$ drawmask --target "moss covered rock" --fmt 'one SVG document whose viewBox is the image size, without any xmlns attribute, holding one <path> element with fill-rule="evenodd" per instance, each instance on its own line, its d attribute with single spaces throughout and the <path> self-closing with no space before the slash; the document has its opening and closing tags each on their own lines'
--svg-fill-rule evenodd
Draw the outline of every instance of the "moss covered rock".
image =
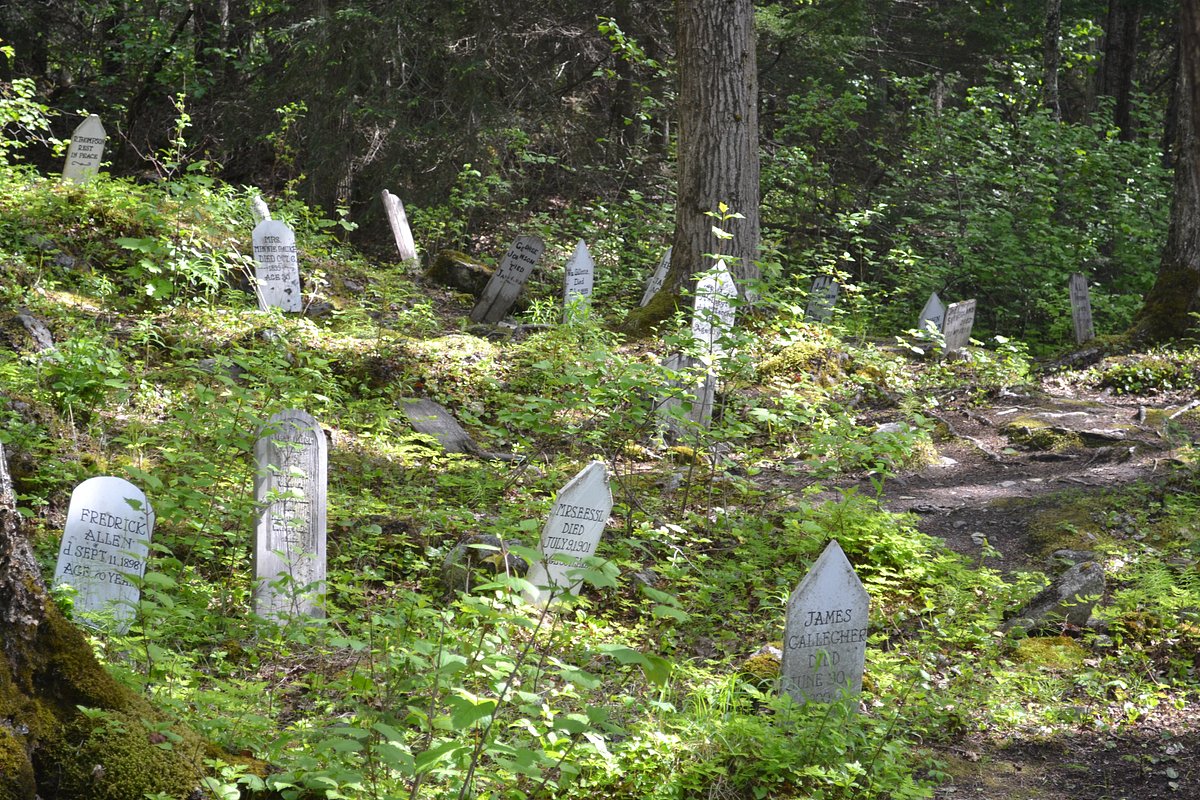
<svg viewBox="0 0 1200 800">
<path fill-rule="evenodd" d="M 444 250 L 435 257 L 427 272 L 428 278 L 438 284 L 477 296 L 480 295 L 494 272 L 491 268 L 458 251 Z"/>
</svg>

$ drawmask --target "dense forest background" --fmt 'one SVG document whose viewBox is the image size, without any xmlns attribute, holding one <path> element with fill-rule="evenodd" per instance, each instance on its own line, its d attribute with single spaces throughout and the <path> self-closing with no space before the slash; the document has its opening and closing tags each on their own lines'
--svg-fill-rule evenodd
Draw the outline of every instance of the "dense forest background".
<svg viewBox="0 0 1200 800">
<path fill-rule="evenodd" d="M 673 126 L 677 118 L 673 8 L 666 2 L 503 4 L 492 2 L 247 2 L 243 0 L 64 2 L 8 3 L 0 13 L 0 39 L 13 50 L 0 75 L 53 111 L 52 136 L 65 139 L 85 112 L 99 113 L 110 128 L 112 171 L 157 179 L 198 161 L 228 180 L 299 199 L 357 221 L 356 242 L 369 246 L 387 241 L 378 192 L 385 187 L 405 198 L 426 251 L 462 246 L 520 218 L 575 214 L 623 238 L 651 264 L 666 241 L 673 199 Z M 1177 66 L 1176 4 L 1163 2 L 846 2 L 760 3 L 756 6 L 765 258 L 790 279 L 840 272 L 862 312 L 863 328 L 888 333 L 905 328 L 931 290 L 953 299 L 978 298 L 980 331 L 1027 338 L 1035 349 L 1067 341 L 1066 279 L 1075 270 L 1089 275 L 1099 331 L 1123 331 L 1152 283 L 1167 228 Z M 22 154 L 50 171 L 58 163 L 48 148 L 34 146 Z"/>
</svg>

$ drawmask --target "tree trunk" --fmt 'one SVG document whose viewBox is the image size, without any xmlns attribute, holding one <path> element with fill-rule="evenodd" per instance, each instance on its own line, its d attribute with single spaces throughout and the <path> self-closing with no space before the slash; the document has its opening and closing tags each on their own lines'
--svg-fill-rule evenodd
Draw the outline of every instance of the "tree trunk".
<svg viewBox="0 0 1200 800">
<path fill-rule="evenodd" d="M 1105 26 L 1104 50 L 1100 80 L 1099 94 L 1114 98 L 1114 121 L 1120 132 L 1120 139 L 1131 142 L 1135 136 L 1131 112 L 1132 89 L 1136 62 L 1141 5 L 1139 0 L 1110 0 Z"/>
<path fill-rule="evenodd" d="M 645 308 L 632 312 L 624 328 L 640 335 L 672 313 L 682 288 L 694 288 L 696 275 L 715 265 L 708 253 L 725 259 L 744 293 L 749 283 L 760 277 L 755 261 L 759 242 L 759 179 L 756 59 L 752 0 L 678 0 L 676 5 L 679 100 L 678 179 L 675 228 L 671 265 L 662 288 Z M 722 222 L 707 215 L 722 203 L 745 217 Z M 711 230 L 715 224 L 733 235 L 732 239 L 718 239 Z"/>
<path fill-rule="evenodd" d="M 1167 242 L 1156 280 L 1136 321 L 1133 333 L 1137 338 L 1153 342 L 1182 337 L 1196 326 L 1191 314 L 1200 310 L 1200 141 L 1196 138 L 1200 127 L 1200 74 L 1200 0 L 1181 0 L 1179 54 L 1180 75 L 1177 83 L 1174 194 Z"/>
<path fill-rule="evenodd" d="M 169 750 L 160 749 L 166 738 L 152 723 L 161 719 L 145 700 L 118 684 L 94 658 L 91 646 L 78 629 L 64 619 L 46 593 L 31 546 L 22 534 L 6 460 L 0 445 L 0 800 L 51 800 L 143 797 L 146 793 L 163 792 L 172 797 L 186 798 L 200 782 L 204 745 L 193 733 L 176 727 L 171 730 L 181 738 Z"/>
<path fill-rule="evenodd" d="M 1058 75 L 1061 59 L 1060 41 L 1061 37 L 1061 0 L 1047 0 L 1043 38 L 1043 76 L 1042 99 L 1043 106 L 1050 112 L 1055 120 L 1061 120 L 1061 112 L 1058 79 Z"/>
</svg>

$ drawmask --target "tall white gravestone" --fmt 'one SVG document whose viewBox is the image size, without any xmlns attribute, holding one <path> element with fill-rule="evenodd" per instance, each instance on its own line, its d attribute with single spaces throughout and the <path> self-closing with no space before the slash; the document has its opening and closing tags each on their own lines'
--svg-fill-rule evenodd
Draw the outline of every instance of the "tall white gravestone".
<svg viewBox="0 0 1200 800">
<path fill-rule="evenodd" d="M 98 174 L 106 142 L 106 132 L 99 116 L 92 114 L 73 131 L 62 175 L 63 181 L 76 182 L 83 182 Z"/>
<path fill-rule="evenodd" d="M 585 242 L 581 239 L 577 244 L 574 251 L 565 268 L 564 289 L 564 321 L 570 322 L 573 307 L 582 301 L 576 298 L 582 298 L 583 302 L 589 302 L 593 291 L 595 266 L 594 261 Z"/>
<path fill-rule="evenodd" d="M 135 582 L 144 576 L 146 559 L 154 522 L 153 511 L 144 493 L 130 482 L 117 477 L 101 476 L 84 481 L 73 491 L 53 580 L 54 585 L 69 584 L 77 590 L 74 606 L 77 612 L 110 615 L 120 633 L 126 631 L 135 614 L 140 591 Z"/>
<path fill-rule="evenodd" d="M 830 276 L 820 276 L 814 279 L 805 313 L 805 320 L 826 323 L 830 321 L 840 290 L 839 284 Z"/>
<path fill-rule="evenodd" d="M 470 315 L 472 322 L 494 324 L 504 318 L 539 261 L 544 251 L 544 243 L 537 236 L 517 236 L 498 268 L 489 281 Z"/>
<path fill-rule="evenodd" d="M 721 340 L 732 330 L 735 318 L 735 309 L 732 302 L 737 296 L 736 284 L 724 261 L 718 261 L 715 269 L 703 276 L 697 284 L 692 325 L 692 333 L 702 355 L 707 355 L 708 366 L 705 377 L 697 395 L 697 402 L 692 411 L 691 418 L 701 425 L 707 426 L 711 420 L 720 363 L 726 352 Z"/>
<path fill-rule="evenodd" d="M 1073 273 L 1070 278 L 1069 285 L 1069 291 L 1072 313 L 1074 333 L 1077 344 L 1082 344 L 1094 338 L 1094 332 L 1087 277 L 1081 273 Z"/>
<path fill-rule="evenodd" d="M 943 331 L 946 354 L 953 353 L 968 345 L 971 335 L 976 305 L 976 299 L 949 304 L 947 308 L 944 321 Z"/>
<path fill-rule="evenodd" d="M 381 193 L 383 205 L 400 258 L 404 261 L 412 261 L 418 259 L 415 243 L 407 218 L 403 203 L 397 196 L 384 189 Z"/>
<path fill-rule="evenodd" d="M 254 216 L 256 225 L 264 221 L 271 220 L 272 217 L 268 206 L 261 196 L 255 195 L 251 200 L 251 204 L 252 212 Z"/>
<path fill-rule="evenodd" d="M 861 692 L 868 627 L 869 596 L 837 541 L 833 540 L 826 547 L 788 601 L 781 669 L 782 689 L 798 703 L 836 701 L 846 694 L 853 696 Z"/>
<path fill-rule="evenodd" d="M 302 299 L 294 232 L 282 221 L 267 219 L 258 224 L 253 231 L 253 248 L 256 265 L 256 290 L 261 310 L 276 307 L 288 312 L 298 312 L 302 310 Z"/>
<path fill-rule="evenodd" d="M 933 292 L 921 312 L 918 322 L 917 330 L 926 331 L 931 324 L 934 330 L 941 331 L 944 323 L 946 312 L 946 307 L 941 301 L 936 292 Z"/>
<path fill-rule="evenodd" d="M 539 589 L 538 597 L 529 599 L 543 604 L 564 590 L 577 595 L 582 582 L 572 582 L 567 572 L 579 566 L 583 558 L 594 555 L 612 508 L 612 499 L 606 465 L 601 461 L 593 461 L 576 475 L 558 494 L 543 530 L 540 545 L 542 559 L 530 567 L 527 580 Z"/>
<path fill-rule="evenodd" d="M 648 281 L 643 295 L 639 305 L 643 307 L 647 305 L 656 293 L 660 290 L 664 283 L 669 269 L 673 247 L 668 247 L 658 263 L 657 267 Z"/>
<path fill-rule="evenodd" d="M 254 556 L 255 577 L 255 612 L 261 616 L 276 618 L 304 615 L 319 616 L 323 614 L 320 604 L 326 572 L 327 510 L 327 443 L 323 432 L 313 416 L 298 410 L 287 410 L 272 416 L 267 422 L 255 448 L 256 470 L 255 492 L 259 510 Z"/>
</svg>

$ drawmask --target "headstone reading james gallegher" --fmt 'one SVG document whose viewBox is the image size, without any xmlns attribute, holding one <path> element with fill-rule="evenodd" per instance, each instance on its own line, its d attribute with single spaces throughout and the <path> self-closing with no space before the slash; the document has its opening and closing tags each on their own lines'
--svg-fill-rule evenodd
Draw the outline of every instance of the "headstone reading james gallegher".
<svg viewBox="0 0 1200 800">
<path fill-rule="evenodd" d="M 971 335 L 976 305 L 976 299 L 950 304 L 946 311 L 943 327 L 943 333 L 945 344 L 945 353 L 949 354 L 957 351 L 968 345 Z"/>
<path fill-rule="evenodd" d="M 933 330 L 941 331 L 943 326 L 946 312 L 946 307 L 941 301 L 936 292 L 930 294 L 930 296 L 921 313 L 918 322 L 917 330 L 926 331 L 931 324 Z"/>
<path fill-rule="evenodd" d="M 805 320 L 826 323 L 830 321 L 839 293 L 839 285 L 831 276 L 819 276 L 813 281 L 805 314 Z"/>
<path fill-rule="evenodd" d="M 64 181 L 83 182 L 96 175 L 99 170 L 106 141 L 106 132 L 99 116 L 92 114 L 75 129 L 72 135 L 62 175 Z"/>
<path fill-rule="evenodd" d="M 542 256 L 544 245 L 541 239 L 535 236 L 517 236 L 498 268 L 485 287 L 470 315 L 471 320 L 477 323 L 493 324 L 503 320 Z"/>
<path fill-rule="evenodd" d="M 1069 281 L 1069 291 L 1075 338 L 1077 344 L 1082 344 L 1094 338 L 1094 332 L 1087 277 L 1081 273 L 1073 273 Z"/>
<path fill-rule="evenodd" d="M 837 541 L 833 540 L 827 546 L 791 596 L 788 602 L 781 670 L 782 690 L 799 703 L 836 701 L 844 695 L 854 696 L 861 692 L 868 627 L 869 596 Z"/>
<path fill-rule="evenodd" d="M 400 258 L 404 261 L 410 261 L 418 259 L 415 243 L 402 201 L 395 195 L 384 189 L 381 193 L 382 202 Z"/>
<path fill-rule="evenodd" d="M 664 283 L 669 269 L 673 247 L 668 247 L 658 263 L 657 267 L 647 283 L 644 293 L 640 302 L 640 306 L 643 307 L 647 305 L 656 293 L 660 290 Z"/>
<path fill-rule="evenodd" d="M 253 231 L 253 248 L 256 265 L 256 290 L 261 310 L 276 307 L 288 312 L 298 312 L 302 310 L 302 300 L 294 232 L 282 221 L 267 219 L 258 224 Z"/>
<path fill-rule="evenodd" d="M 565 268 L 564 289 L 564 321 L 570 321 L 573 306 L 579 303 L 581 298 L 584 302 L 589 300 L 593 291 L 595 266 L 594 261 L 586 244 L 583 240 L 579 240 L 571 257 L 568 261 Z"/>
<path fill-rule="evenodd" d="M 607 470 L 604 461 L 593 461 L 576 475 L 557 495 L 543 531 L 540 543 L 542 559 L 530 567 L 527 580 L 540 591 L 529 600 L 545 604 L 554 595 L 567 591 L 577 595 L 582 582 L 570 580 L 568 572 L 580 566 L 582 558 L 594 555 L 612 508 L 612 501 Z"/>
<path fill-rule="evenodd" d="M 327 446 L 324 434 L 316 420 L 304 411 L 287 410 L 274 415 L 267 422 L 255 448 L 256 468 L 255 490 L 259 511 L 254 550 L 255 584 L 255 610 L 259 616 L 277 618 L 302 615 L 321 616 L 320 602 L 326 573 L 327 510 Z"/>
<path fill-rule="evenodd" d="M 73 491 L 53 581 L 54 585 L 68 584 L 75 589 L 74 608 L 77 614 L 100 614 L 111 618 L 119 632 L 125 632 L 134 616 L 140 593 L 137 583 L 144 575 L 146 559 L 154 521 L 153 511 L 144 493 L 128 481 L 113 476 L 100 476 L 84 481 Z"/>
</svg>

